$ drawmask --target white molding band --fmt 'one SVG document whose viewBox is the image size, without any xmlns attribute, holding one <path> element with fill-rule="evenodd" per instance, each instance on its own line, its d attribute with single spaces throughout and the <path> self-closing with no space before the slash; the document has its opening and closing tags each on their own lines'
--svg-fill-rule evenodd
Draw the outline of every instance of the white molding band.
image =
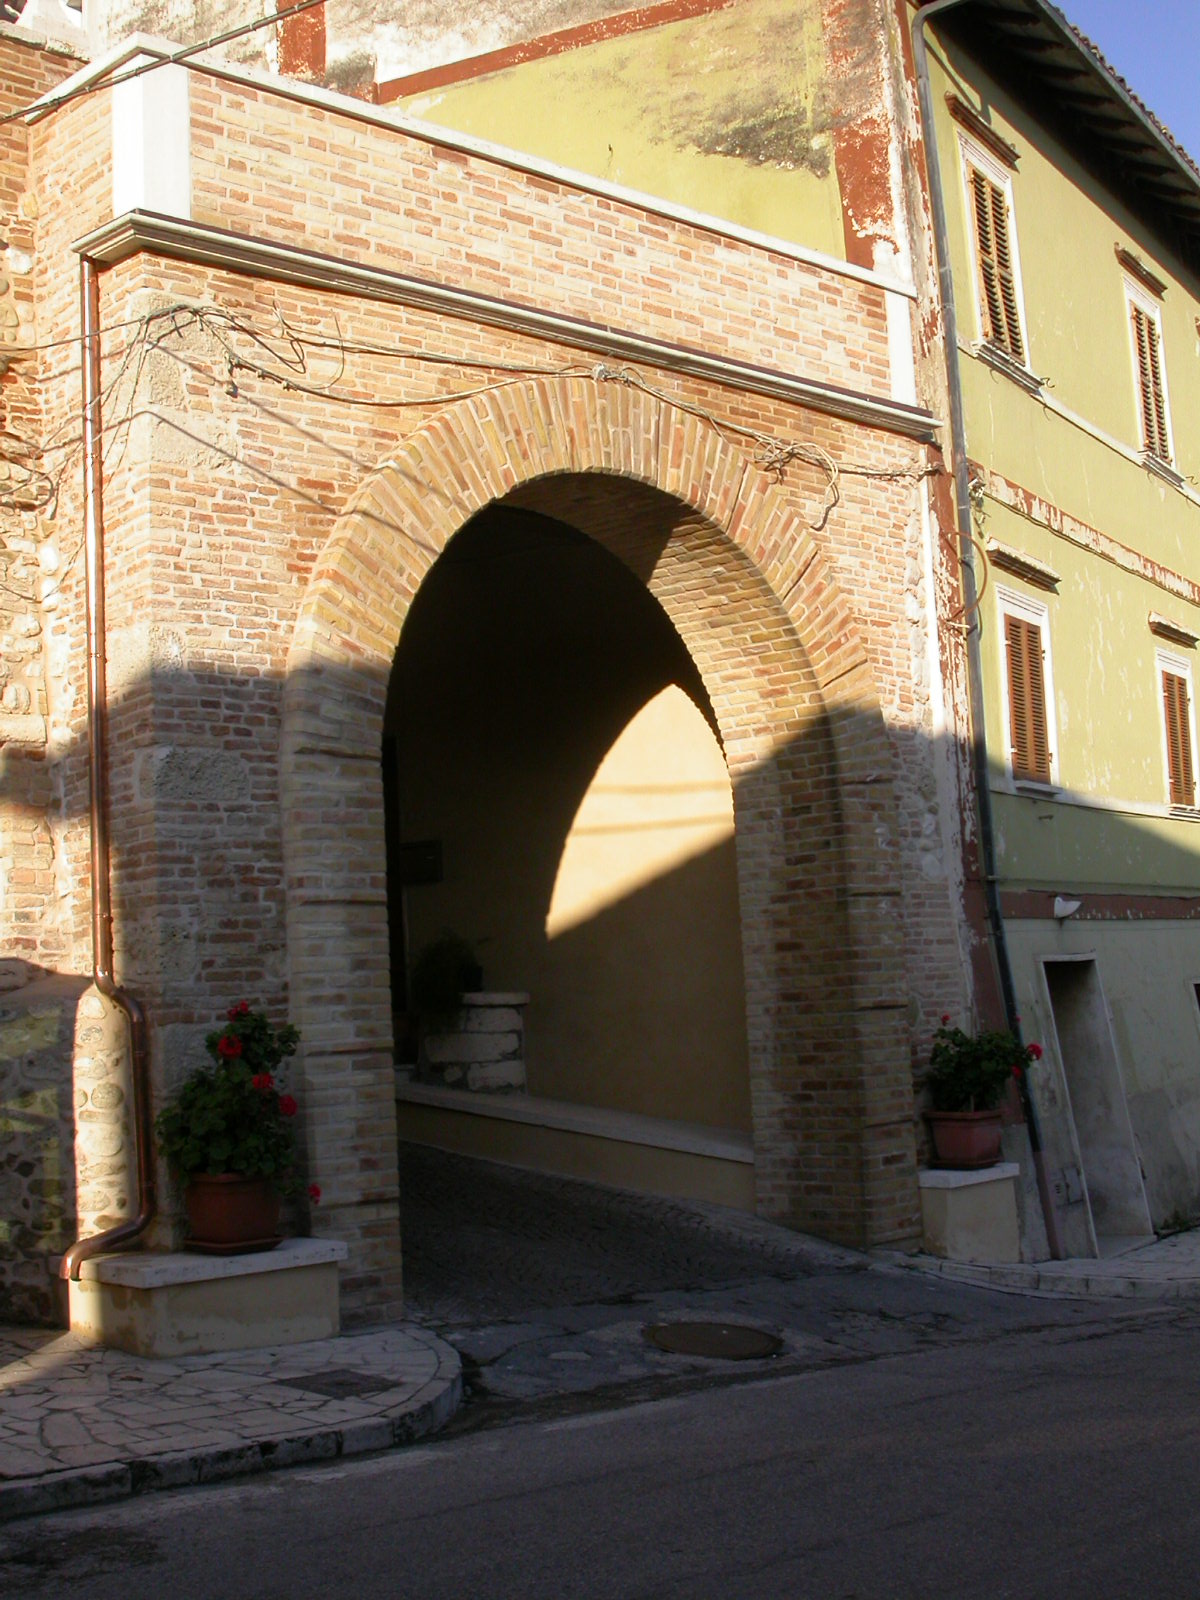
<svg viewBox="0 0 1200 1600">
<path fill-rule="evenodd" d="M 396 1095 L 397 1101 L 584 1135 L 620 1143 L 632 1144 L 749 1165 L 754 1163 L 752 1136 L 737 1131 L 554 1100 L 533 1095 L 465 1091 L 409 1081 L 397 1074 Z"/>
<path fill-rule="evenodd" d="M 1151 609 L 1148 616 L 1148 625 L 1151 633 L 1184 648 L 1194 649 L 1200 640 L 1200 634 L 1169 618 Z"/>
<path fill-rule="evenodd" d="M 1061 580 L 1059 574 L 1046 564 L 1009 545 L 989 536 L 985 544 L 985 552 L 993 565 L 1013 574 L 1042 589 L 1056 589 Z"/>
<path fill-rule="evenodd" d="M 103 265 L 114 265 L 142 251 L 234 272 L 347 295 L 421 308 L 575 346 L 613 359 L 648 364 L 749 392 L 784 399 L 830 415 L 928 443 L 934 440 L 941 423 L 923 408 L 873 396 L 705 352 L 689 347 L 461 288 L 340 259 L 182 219 L 138 210 L 114 219 L 74 243 L 75 251 Z"/>
</svg>

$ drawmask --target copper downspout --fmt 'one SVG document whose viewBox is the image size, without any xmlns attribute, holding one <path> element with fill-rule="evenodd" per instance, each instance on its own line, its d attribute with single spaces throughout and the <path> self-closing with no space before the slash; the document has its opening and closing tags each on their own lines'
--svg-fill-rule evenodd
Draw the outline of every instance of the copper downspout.
<svg viewBox="0 0 1200 1600">
<path fill-rule="evenodd" d="M 102 491 L 99 277 L 96 263 L 86 256 L 81 259 L 81 335 L 84 526 L 88 676 L 89 794 L 93 984 L 125 1014 L 129 1033 L 138 1202 L 136 1217 L 73 1243 L 60 1260 L 59 1278 L 79 1280 L 81 1262 L 137 1238 L 156 1215 L 149 1075 L 149 1045 L 146 1013 L 137 1000 L 114 981 L 108 794 L 106 640 Z"/>
</svg>

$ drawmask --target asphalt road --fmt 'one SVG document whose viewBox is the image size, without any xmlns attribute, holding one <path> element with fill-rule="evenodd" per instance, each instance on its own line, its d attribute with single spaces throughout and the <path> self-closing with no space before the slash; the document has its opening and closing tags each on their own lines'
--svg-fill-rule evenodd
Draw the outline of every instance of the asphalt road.
<svg viewBox="0 0 1200 1600">
<path fill-rule="evenodd" d="M 302 1600 L 346 1595 L 358 1600 L 576 1600 L 716 1600 L 878 1600 L 1187 1597 L 1200 1591 L 1200 1313 L 1143 1309 L 1072 1325 L 995 1329 L 990 1336 L 661 1398 L 615 1410 L 588 1410 L 457 1435 L 389 1456 L 28 1521 L 0 1532 L 0 1594 L 32 1600 L 69 1595 L 75 1600 Z"/>
</svg>

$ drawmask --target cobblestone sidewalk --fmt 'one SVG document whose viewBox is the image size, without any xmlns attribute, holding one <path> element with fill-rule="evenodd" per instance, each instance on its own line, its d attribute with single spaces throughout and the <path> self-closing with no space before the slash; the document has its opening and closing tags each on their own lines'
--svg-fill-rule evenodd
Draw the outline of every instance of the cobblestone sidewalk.
<svg viewBox="0 0 1200 1600">
<path fill-rule="evenodd" d="M 879 1256 L 894 1265 L 960 1283 L 1013 1292 L 1063 1298 L 1122 1299 L 1142 1298 L 1169 1301 L 1200 1300 L 1200 1230 L 1194 1229 L 1132 1246 L 1100 1259 L 1084 1258 L 1026 1264 L 967 1264 L 947 1262 L 923 1255 L 908 1257 L 880 1251 Z"/>
<path fill-rule="evenodd" d="M 471 1401 L 456 1427 L 502 1422 L 535 1406 L 612 1403 L 731 1378 L 729 1362 L 666 1355 L 645 1337 L 650 1323 L 693 1319 L 752 1324 L 779 1337 L 781 1356 L 741 1363 L 742 1378 L 914 1352 L 958 1342 L 1010 1337 L 1072 1338 L 1131 1313 L 1122 1302 L 1200 1300 L 1200 1233 L 1181 1234 L 1106 1260 L 1019 1267 L 957 1267 L 925 1257 L 869 1258 L 724 1208 L 642 1196 L 405 1146 L 401 1155 L 407 1323 L 305 1345 L 158 1362 L 85 1347 L 65 1333 L 0 1328 L 0 1519 L 385 1448 L 423 1436 L 448 1421 L 462 1398 L 465 1365 Z M 1186 1306 L 1153 1311 L 1149 1315 L 1193 1316 Z"/>
<path fill-rule="evenodd" d="M 398 1327 L 301 1345 L 154 1361 L 85 1346 L 66 1333 L 0 1328 L 0 1521 L 53 1508 L 83 1505 L 148 1489 L 208 1482 L 239 1474 L 388 1448 L 417 1438 L 446 1422 L 461 1400 L 460 1360 L 451 1348 L 425 1329 Z"/>
</svg>

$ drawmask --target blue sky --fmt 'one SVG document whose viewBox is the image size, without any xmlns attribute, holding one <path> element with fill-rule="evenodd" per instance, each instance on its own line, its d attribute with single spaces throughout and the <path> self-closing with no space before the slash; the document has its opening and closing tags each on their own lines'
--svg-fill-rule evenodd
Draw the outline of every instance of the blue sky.
<svg viewBox="0 0 1200 1600">
<path fill-rule="evenodd" d="M 1106 59 L 1200 164 L 1200 0 L 1053 0 L 1071 21 L 1096 44 Z"/>
</svg>

